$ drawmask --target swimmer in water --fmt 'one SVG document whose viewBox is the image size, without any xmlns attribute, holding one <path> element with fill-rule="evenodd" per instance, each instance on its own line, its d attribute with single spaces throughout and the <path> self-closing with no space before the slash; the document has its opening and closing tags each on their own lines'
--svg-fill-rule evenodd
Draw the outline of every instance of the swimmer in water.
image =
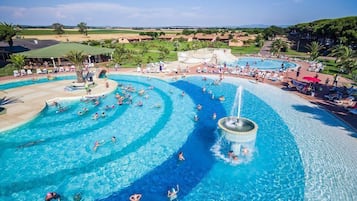
<svg viewBox="0 0 357 201">
<path fill-rule="evenodd" d="M 114 135 L 111 139 L 112 142 L 115 143 L 116 143 L 116 137 Z"/>
<path fill-rule="evenodd" d="M 134 194 L 130 196 L 129 199 L 131 201 L 140 201 L 140 200 L 142 196 L 141 194 Z"/>
<path fill-rule="evenodd" d="M 179 151 L 178 158 L 179 161 L 184 161 L 185 159 L 183 155 L 183 154 L 182 150 L 180 153 Z"/>
<path fill-rule="evenodd" d="M 167 195 L 170 201 L 175 200 L 177 199 L 177 195 L 179 191 L 179 185 L 177 185 L 175 190 L 175 188 L 172 188 L 170 191 L 169 189 Z"/>
<path fill-rule="evenodd" d="M 57 199 L 59 201 L 60 201 L 60 195 L 55 192 L 49 192 L 46 194 L 45 201 L 49 201 Z"/>
<path fill-rule="evenodd" d="M 215 120 L 216 118 L 217 117 L 215 111 L 212 116 L 212 119 Z"/>
<path fill-rule="evenodd" d="M 96 153 L 96 151 L 100 145 L 101 144 L 97 141 L 96 141 L 93 147 L 93 149 Z"/>
<path fill-rule="evenodd" d="M 194 117 L 194 121 L 197 122 L 199 119 L 198 115 L 195 115 Z"/>
</svg>

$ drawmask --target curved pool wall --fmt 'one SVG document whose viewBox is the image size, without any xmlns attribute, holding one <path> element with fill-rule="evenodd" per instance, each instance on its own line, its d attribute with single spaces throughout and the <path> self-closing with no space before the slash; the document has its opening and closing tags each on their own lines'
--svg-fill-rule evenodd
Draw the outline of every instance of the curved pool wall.
<svg viewBox="0 0 357 201">
<path fill-rule="evenodd" d="M 236 84 L 241 84 L 251 93 L 257 95 L 265 101 L 258 100 L 258 104 L 263 105 L 267 102 L 283 118 L 287 126 L 281 123 L 276 125 L 269 122 L 276 114 L 269 116 L 258 124 L 276 127 L 282 133 L 293 133 L 283 137 L 278 138 L 277 143 L 287 139 L 289 147 L 278 147 L 278 155 L 287 148 L 293 147 L 293 166 L 299 170 L 291 176 L 278 174 L 284 171 L 284 167 L 277 168 L 277 173 L 273 179 L 272 188 L 281 190 L 283 198 L 297 200 L 325 200 L 331 198 L 339 200 L 356 200 L 355 194 L 356 190 L 354 186 L 356 182 L 356 164 L 352 161 L 356 161 L 356 141 L 347 135 L 354 135 L 353 131 L 349 130 L 347 126 L 323 110 L 319 109 L 305 101 L 285 93 L 275 87 L 267 86 L 261 87 L 246 80 L 225 78 L 225 82 L 230 82 Z M 221 162 L 217 162 L 217 158 L 212 158 L 212 154 L 202 156 L 197 152 L 191 150 L 193 145 L 197 148 L 197 144 L 204 139 L 204 144 L 209 145 L 215 142 L 217 135 L 202 134 L 198 128 L 204 129 L 211 128 L 209 120 L 205 120 L 203 124 L 197 124 L 185 143 L 179 146 L 189 153 L 185 158 L 191 157 L 197 161 L 186 161 L 178 166 L 178 170 L 189 170 L 187 164 L 195 164 L 203 158 L 203 162 L 208 161 L 200 166 L 205 168 L 196 178 L 193 172 L 183 176 L 181 171 L 174 172 L 170 180 L 166 180 L 159 175 L 148 173 L 139 177 L 134 183 L 114 193 L 106 199 L 111 200 L 120 197 L 127 201 L 129 193 L 138 190 L 145 193 L 143 199 L 150 197 L 157 198 L 165 198 L 165 192 L 161 193 L 162 189 L 172 186 L 171 182 L 185 180 L 190 181 L 187 187 L 181 186 L 180 200 L 201 200 L 202 196 L 210 200 L 224 200 L 227 195 L 224 191 L 211 191 L 211 189 L 231 189 L 234 181 L 233 193 L 231 197 L 234 200 L 263 200 L 270 195 L 269 199 L 274 198 L 273 194 L 264 195 L 260 192 L 266 192 L 267 181 L 272 179 L 269 171 L 263 171 L 259 174 L 247 165 L 231 166 Z M 183 90 L 194 91 L 190 93 L 196 105 L 202 101 L 199 96 L 200 92 L 198 86 L 203 85 L 197 79 L 191 81 L 196 87 L 180 81 L 175 84 L 179 86 L 182 84 Z M 10 183 L 5 186 L 1 183 L 0 198 L 7 200 L 4 195 L 9 193 L 13 187 L 24 190 L 34 183 L 18 182 Z M 54 184 L 47 190 L 55 188 L 63 189 L 71 192 L 84 182 L 73 178 L 69 184 L 58 186 Z M 152 170 L 157 173 L 157 170 L 166 170 L 165 167 L 174 167 L 175 160 L 178 149 L 161 164 Z M 90 163 L 89 168 L 75 168 L 71 171 L 65 173 L 74 174 L 77 170 L 81 171 L 96 167 L 96 162 L 115 160 L 111 154 L 109 157 L 99 158 Z M 258 150 L 252 163 L 256 163 L 264 153 L 269 151 L 259 149 L 270 144 L 258 144 L 266 141 L 257 139 Z M 288 185 L 287 192 L 274 186 L 281 183 L 280 176 L 289 177 L 288 182 L 282 186 Z M 1 155 L 3 156 L 6 150 L 19 144 L 1 142 Z M 228 98 L 222 105 L 225 109 L 218 113 L 218 117 L 230 109 L 232 101 Z M 254 115 L 255 110 L 246 109 L 251 107 L 244 106 L 243 112 L 246 110 L 246 116 Z M 154 185 L 162 182 L 169 185 L 165 187 L 152 187 Z M 12 193 L 10 200 L 22 197 L 17 193 Z M 268 111 L 259 107 L 260 115 L 266 115 Z M 36 125 L 39 127 L 48 125 L 48 122 L 44 121 Z M 48 138 L 48 143 L 55 143 L 56 138 Z M 244 183 L 246 177 L 251 178 L 252 183 Z M 42 177 L 41 182 L 48 183 L 48 179 Z M 241 172 L 245 172 L 248 176 L 239 177 Z M 143 189 L 140 184 L 154 188 Z M 14 134 L 21 131 L 22 127 L 14 130 Z M 152 191 L 160 191 L 159 195 L 153 194 Z M 290 185 L 294 185 L 294 189 L 289 191 Z M 96 172 L 96 177 L 100 177 L 101 173 Z M 72 136 L 77 132 L 73 131 L 68 137 Z M 204 110 L 209 109 L 213 112 L 212 108 L 204 107 Z M 68 122 L 63 119 L 59 124 Z M 58 179 L 61 174 L 54 174 Z M 276 199 L 283 199 L 278 194 Z M 114 154 L 125 155 L 115 151 Z M 86 175 L 93 177 L 94 175 L 86 173 Z M 333 155 L 336 150 L 337 158 Z M 328 138 L 324 138 L 325 131 Z M 337 148 L 333 146 L 335 140 Z M 100 185 L 107 185 L 108 181 Z M 226 90 L 218 92 L 222 94 Z M 4 139 L 2 134 L 0 141 Z M 276 135 L 281 136 L 279 131 Z M 296 140 L 298 147 L 294 144 Z M 323 163 L 327 160 L 329 164 Z M 97 127 L 105 126 L 101 124 Z M 271 157 L 268 152 L 267 157 Z M 89 188 L 92 184 L 87 184 Z M 44 199 L 41 194 L 40 199 Z M 258 188 L 261 184 L 262 189 Z M 65 135 L 62 140 L 66 139 Z"/>
<path fill-rule="evenodd" d="M 275 70 L 279 71 L 283 65 L 285 69 L 292 68 L 299 66 L 295 63 L 284 60 L 274 59 L 270 59 L 255 57 L 241 57 L 236 61 L 232 63 L 228 63 L 228 66 L 235 67 L 237 66 L 242 67 L 246 67 L 247 63 L 248 64 L 250 68 L 257 68 L 261 70 Z"/>
</svg>

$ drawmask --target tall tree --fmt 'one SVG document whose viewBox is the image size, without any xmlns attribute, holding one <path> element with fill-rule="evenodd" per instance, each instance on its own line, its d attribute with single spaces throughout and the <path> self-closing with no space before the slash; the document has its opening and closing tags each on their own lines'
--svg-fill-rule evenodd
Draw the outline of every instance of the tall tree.
<svg viewBox="0 0 357 201">
<path fill-rule="evenodd" d="M 173 44 L 174 48 L 174 51 L 178 51 L 179 45 L 180 47 L 180 42 L 176 40 L 175 40 Z"/>
<path fill-rule="evenodd" d="M 15 26 L 11 25 L 13 24 L 8 24 L 4 22 L 2 23 L 0 23 L 0 41 L 4 41 L 8 42 L 9 46 L 12 47 L 13 45 L 13 40 L 12 38 L 16 35 L 18 31 Z"/>
<path fill-rule="evenodd" d="M 258 34 L 255 39 L 255 43 L 257 47 L 263 47 L 265 41 L 262 35 L 263 34 Z"/>
<path fill-rule="evenodd" d="M 324 47 L 317 42 L 315 41 L 311 42 L 310 44 L 306 45 L 306 48 L 309 50 L 310 54 L 310 60 L 314 61 L 320 56 L 320 52 L 323 48 Z"/>
<path fill-rule="evenodd" d="M 85 81 L 83 75 L 83 63 L 87 56 L 82 53 L 84 52 L 80 51 L 72 50 L 67 54 L 66 58 L 75 65 L 77 81 L 79 83 L 83 83 Z"/>
<path fill-rule="evenodd" d="M 87 37 L 88 33 L 88 29 L 87 31 L 88 28 L 86 23 L 85 22 L 81 22 L 77 25 L 79 29 L 78 31 L 82 34 L 86 35 Z"/>
<path fill-rule="evenodd" d="M 64 34 L 65 33 L 64 29 L 64 25 L 63 25 L 59 23 L 53 23 L 52 25 L 52 29 L 53 28 L 55 33 L 59 35 Z"/>
<path fill-rule="evenodd" d="M 125 62 L 129 60 L 132 56 L 131 52 L 127 49 L 126 49 L 124 45 L 120 45 L 116 48 L 115 49 L 113 53 L 113 62 L 117 64 L 120 64 Z"/>
</svg>

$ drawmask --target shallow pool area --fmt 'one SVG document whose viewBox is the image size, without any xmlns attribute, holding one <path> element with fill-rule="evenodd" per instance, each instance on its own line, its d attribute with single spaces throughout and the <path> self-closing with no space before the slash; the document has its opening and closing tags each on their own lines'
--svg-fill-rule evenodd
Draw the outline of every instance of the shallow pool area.
<svg viewBox="0 0 357 201">
<path fill-rule="evenodd" d="M 241 57 L 243 58 L 239 58 L 236 62 L 234 62 L 227 65 L 234 67 L 236 66 L 243 67 L 249 67 L 255 69 L 255 68 L 261 70 L 274 70 L 279 71 L 283 66 L 285 70 L 286 69 L 293 68 L 297 67 L 297 64 L 285 60 L 273 59 L 260 58 L 248 57 Z"/>
<path fill-rule="evenodd" d="M 124 75 L 110 75 L 110 79 L 116 80 L 120 85 L 116 91 L 100 98 L 98 104 L 91 100 L 61 101 L 66 110 L 60 113 L 55 106 L 49 106 L 36 118 L 21 127 L 0 133 L 0 200 L 42 200 L 48 191 L 55 191 L 61 194 L 65 200 L 71 200 L 76 193 L 80 193 L 85 200 L 127 200 L 131 194 L 139 193 L 143 195 L 142 200 L 167 200 L 167 191 L 179 184 L 178 200 L 251 200 L 356 200 L 355 192 L 357 151 L 356 140 L 349 136 L 353 132 L 345 124 L 326 112 L 293 95 L 284 92 L 272 86 L 253 83 L 243 79 L 225 78 L 220 85 L 213 84 L 218 77 L 207 75 L 207 80 L 194 76 L 173 81 L 144 77 Z M 235 101 L 235 93 L 238 86 L 243 87 L 241 116 L 254 120 L 259 126 L 254 151 L 246 155 L 240 154 L 237 161 L 232 161 L 227 155 L 229 147 L 225 141 L 220 138 L 217 122 L 219 118 L 229 116 Z M 118 105 L 117 93 L 123 96 L 130 95 L 133 104 Z M 186 159 L 180 162 L 177 157 L 182 150 Z M 83 115 L 77 114 L 85 108 L 89 109 Z M 96 140 L 101 145 L 93 150 Z M 222 95 L 226 98 L 223 102 L 217 99 Z M 99 113 L 99 119 L 93 120 L 95 113 Z M 202 110 L 195 109 L 197 104 L 202 105 Z M 195 114 L 199 117 L 198 122 L 194 121 Z M 142 102 L 144 106 L 138 106 L 137 102 Z M 217 116 L 216 120 L 212 118 L 214 112 Z"/>
</svg>

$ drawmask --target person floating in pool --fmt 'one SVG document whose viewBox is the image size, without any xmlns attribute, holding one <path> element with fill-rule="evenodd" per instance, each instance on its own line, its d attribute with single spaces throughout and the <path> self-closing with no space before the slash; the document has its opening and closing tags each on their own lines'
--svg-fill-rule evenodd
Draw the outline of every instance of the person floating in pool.
<svg viewBox="0 0 357 201">
<path fill-rule="evenodd" d="M 96 152 L 98 148 L 101 144 L 97 141 L 96 141 L 93 147 L 93 151 Z"/>
<path fill-rule="evenodd" d="M 203 105 L 199 104 L 196 106 L 197 110 L 202 110 L 202 106 Z"/>
<path fill-rule="evenodd" d="M 225 98 L 222 94 L 219 98 L 219 102 L 220 100 L 221 102 L 225 101 Z"/>
<path fill-rule="evenodd" d="M 179 151 L 178 157 L 179 162 L 180 161 L 184 161 L 185 159 L 182 151 L 180 153 Z"/>
<path fill-rule="evenodd" d="M 198 115 L 194 115 L 194 120 L 196 123 L 199 119 Z"/>
<path fill-rule="evenodd" d="M 73 195 L 73 201 L 82 201 L 83 199 L 82 198 L 82 194 L 80 193 L 75 193 L 77 194 Z"/>
<path fill-rule="evenodd" d="M 54 192 L 49 192 L 46 194 L 45 201 L 50 201 L 58 199 L 56 200 L 59 201 L 60 201 L 60 195 L 58 193 Z"/>
<path fill-rule="evenodd" d="M 179 191 L 179 185 L 177 185 L 175 190 L 175 188 L 172 188 L 170 191 L 169 189 L 167 195 L 170 201 L 177 200 L 177 195 Z"/>
<path fill-rule="evenodd" d="M 131 201 L 140 201 L 140 200 L 142 196 L 141 194 L 134 194 L 130 196 L 129 199 Z"/>
<path fill-rule="evenodd" d="M 212 116 L 212 119 L 215 120 L 217 116 L 215 112 L 214 112 Z"/>
<path fill-rule="evenodd" d="M 232 151 L 234 150 L 230 150 L 228 153 L 229 160 L 230 159 L 232 159 L 234 161 L 238 161 L 238 156 Z"/>
<path fill-rule="evenodd" d="M 246 147 L 243 147 L 242 150 L 242 154 L 244 155 L 248 155 L 249 151 L 250 150 Z"/>
<path fill-rule="evenodd" d="M 93 120 L 97 120 L 99 118 L 99 114 L 97 113 L 95 113 L 92 118 Z"/>
<path fill-rule="evenodd" d="M 116 137 L 114 135 L 111 139 L 112 142 L 115 143 L 116 143 Z"/>
<path fill-rule="evenodd" d="M 143 102 L 141 101 L 140 100 L 137 104 L 137 106 L 142 107 L 143 106 Z"/>
</svg>

